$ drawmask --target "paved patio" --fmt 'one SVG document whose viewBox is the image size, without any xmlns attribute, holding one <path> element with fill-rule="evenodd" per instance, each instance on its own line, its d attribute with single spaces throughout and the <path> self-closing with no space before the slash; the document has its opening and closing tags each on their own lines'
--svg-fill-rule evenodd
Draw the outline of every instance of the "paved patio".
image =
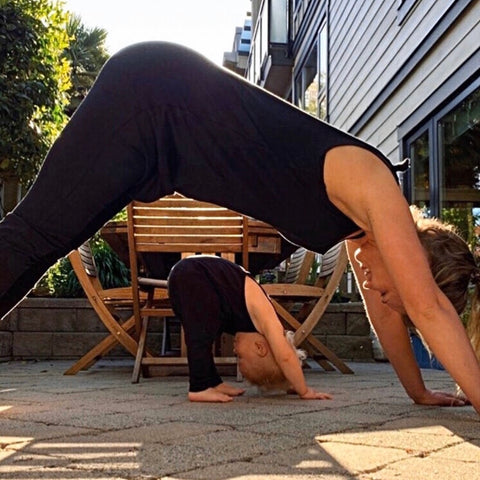
<svg viewBox="0 0 480 480">
<path fill-rule="evenodd" d="M 103 362 L 73 378 L 61 375 L 71 362 L 13 362 L 0 364 L 0 478 L 31 480 L 37 479 L 100 480 L 168 479 L 253 480 L 353 479 L 368 480 L 419 479 L 423 480 L 480 479 L 480 418 L 471 408 L 431 408 L 413 405 L 403 392 L 389 364 L 377 363 L 350 364 L 356 375 L 342 375 L 338 373 L 306 372 L 309 383 L 336 396 L 330 401 L 302 401 L 292 396 L 259 397 L 254 389 L 249 389 L 246 395 L 229 404 L 191 404 L 186 401 L 186 379 L 181 377 L 143 379 L 136 386 L 130 383 L 131 363 Z M 436 389 L 452 389 L 454 385 L 444 371 L 426 370 L 424 374 L 429 386 Z"/>
</svg>

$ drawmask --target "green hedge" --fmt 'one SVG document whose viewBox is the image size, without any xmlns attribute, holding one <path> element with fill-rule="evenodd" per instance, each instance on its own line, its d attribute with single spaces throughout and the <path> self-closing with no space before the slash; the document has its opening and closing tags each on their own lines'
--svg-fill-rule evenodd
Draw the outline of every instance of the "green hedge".
<svg viewBox="0 0 480 480">
<path fill-rule="evenodd" d="M 69 260 L 66 257 L 59 260 L 56 264 L 51 267 L 37 284 L 32 293 L 35 296 L 44 296 L 66 298 L 76 298 L 85 296 Z M 94 257 L 99 273 L 99 278 L 104 289 L 110 288 L 121 287 L 130 285 L 130 271 L 106 242 L 97 234 L 91 240 L 91 246 Z"/>
</svg>

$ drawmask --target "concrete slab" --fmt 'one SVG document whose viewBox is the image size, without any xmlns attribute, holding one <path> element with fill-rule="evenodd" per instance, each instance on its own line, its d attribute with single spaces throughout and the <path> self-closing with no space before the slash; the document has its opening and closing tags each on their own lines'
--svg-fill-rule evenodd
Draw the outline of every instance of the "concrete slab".
<svg viewBox="0 0 480 480">
<path fill-rule="evenodd" d="M 310 479 L 345 480 L 431 480 L 480 479 L 480 418 L 471 407 L 455 408 L 436 408 L 413 405 L 402 389 L 389 364 L 381 363 L 351 364 L 355 375 L 306 371 L 308 382 L 317 389 L 333 393 L 332 401 L 303 401 L 294 396 L 285 395 L 259 396 L 256 389 L 249 388 L 245 395 L 228 404 L 193 404 L 186 401 L 187 381 L 186 377 L 176 377 L 143 379 L 136 386 L 130 383 L 132 362 L 101 362 L 88 371 L 69 378 L 62 374 L 72 362 L 50 362 L 14 362 L 0 365 L 0 478 L 30 480 L 44 479 L 84 480 L 144 480 L 148 479 L 175 480 L 303 480 Z M 427 385 L 432 389 L 453 390 L 455 385 L 444 371 L 423 371 Z"/>
</svg>

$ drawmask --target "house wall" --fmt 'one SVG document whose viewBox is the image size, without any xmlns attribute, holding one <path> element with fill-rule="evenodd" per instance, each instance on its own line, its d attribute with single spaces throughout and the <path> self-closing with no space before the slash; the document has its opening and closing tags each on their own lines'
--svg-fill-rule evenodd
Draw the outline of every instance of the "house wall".
<svg viewBox="0 0 480 480">
<path fill-rule="evenodd" d="M 319 2 L 309 1 L 304 7 L 294 18 L 294 24 L 291 33 L 294 44 L 293 45 L 294 64 L 293 71 L 296 71 L 298 65 L 302 64 L 311 47 L 312 43 L 315 42 L 319 27 L 324 20 L 327 11 L 325 2 Z"/>
<path fill-rule="evenodd" d="M 378 147 L 394 162 L 398 161 L 400 152 L 397 127 L 452 75 L 479 48 L 480 28 L 480 1 L 445 0 L 418 0 L 409 15 L 399 24 L 396 3 L 389 0 L 378 0 L 371 2 L 353 2 L 349 0 L 330 0 L 330 12 L 329 119 L 331 123 L 360 137 Z M 455 12 L 461 11 L 461 5 L 468 5 L 445 32 L 444 27 Z M 371 116 L 366 115 L 373 104 Z"/>
</svg>

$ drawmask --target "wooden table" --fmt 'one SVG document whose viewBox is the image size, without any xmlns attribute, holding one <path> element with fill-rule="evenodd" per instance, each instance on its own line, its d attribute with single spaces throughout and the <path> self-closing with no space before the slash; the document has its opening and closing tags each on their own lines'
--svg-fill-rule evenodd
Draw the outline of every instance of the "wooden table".
<svg viewBox="0 0 480 480">
<path fill-rule="evenodd" d="M 278 231 L 270 225 L 264 222 L 249 217 L 248 223 L 249 265 L 249 269 L 254 275 L 264 268 L 272 268 L 277 265 L 286 258 L 297 248 L 281 237 Z M 127 233 L 127 221 L 110 221 L 101 230 L 101 235 L 118 255 L 121 260 L 128 266 L 129 264 L 129 257 Z M 166 271 L 159 277 L 166 276 L 172 264 L 165 267 Z"/>
<path fill-rule="evenodd" d="M 297 248 L 281 237 L 278 231 L 269 224 L 249 217 L 248 222 L 249 269 L 253 275 L 266 268 L 273 268 L 286 258 Z M 125 264 L 129 267 L 129 255 L 127 225 L 127 221 L 110 221 L 100 231 L 102 237 L 118 255 Z M 164 253 L 143 255 L 143 260 L 148 270 L 155 276 L 161 278 L 167 278 L 169 271 L 180 258 L 180 254 Z M 224 365 L 216 365 L 225 373 L 234 374 L 236 370 L 236 360 L 233 356 L 233 339 L 224 336 L 220 341 L 218 354 L 224 360 Z M 173 364 L 178 361 L 177 367 L 186 366 L 185 358 L 181 357 L 177 359 L 168 358 L 168 362 Z M 172 373 L 181 374 L 180 370 L 171 366 L 169 368 L 163 367 L 163 376 Z M 231 369 L 227 370 L 229 364 Z"/>
</svg>

